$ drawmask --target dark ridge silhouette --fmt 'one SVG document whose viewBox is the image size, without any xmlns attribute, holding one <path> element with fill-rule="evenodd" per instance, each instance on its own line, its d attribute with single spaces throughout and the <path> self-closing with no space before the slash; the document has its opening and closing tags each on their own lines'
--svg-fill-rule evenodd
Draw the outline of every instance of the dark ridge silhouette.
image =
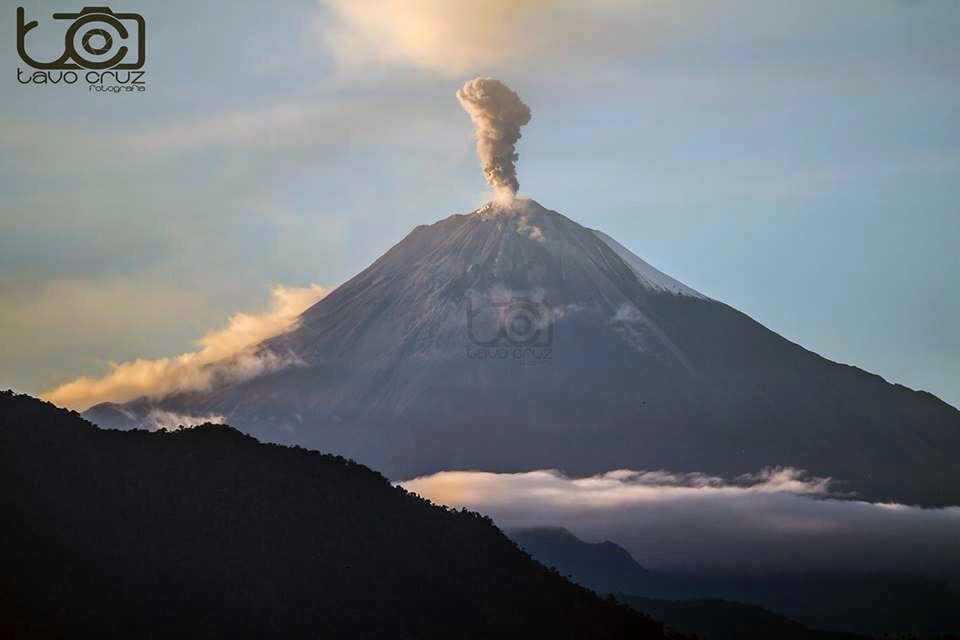
<svg viewBox="0 0 960 640">
<path fill-rule="evenodd" d="M 614 542 L 588 543 L 578 538 L 563 527 L 531 527 L 506 531 L 510 538 L 545 566 L 555 568 L 563 575 L 599 593 L 612 593 L 630 591 L 630 587 L 640 584 L 645 584 L 648 572 L 632 557 L 628 551 Z"/>
<path fill-rule="evenodd" d="M 262 444 L 228 426 L 210 425 L 167 432 L 101 430 L 68 411 L 26 396 L 0 391 L 0 637 L 261 637 L 290 638 L 664 638 L 660 623 L 610 599 L 604 600 L 534 561 L 485 518 L 473 512 L 448 510 L 391 485 L 383 476 L 349 460 L 304 449 Z"/>
<path fill-rule="evenodd" d="M 632 596 L 622 596 L 621 600 L 640 610 L 655 616 L 666 624 L 680 631 L 691 633 L 706 640 L 869 640 L 866 636 L 845 633 L 816 630 L 757 606 L 715 599 L 710 599 L 679 601 L 661 600 Z"/>
<path fill-rule="evenodd" d="M 901 574 L 868 573 L 802 574 L 749 574 L 652 571 L 642 566 L 624 549 L 611 541 L 594 544 L 585 542 L 562 527 L 538 527 L 509 530 L 509 536 L 534 558 L 572 580 L 599 593 L 615 593 L 640 610 L 682 632 L 701 634 L 706 640 L 729 638 L 851 638 L 855 636 L 816 630 L 830 629 L 869 636 L 927 638 L 942 637 L 960 630 L 960 593 L 948 578 Z"/>
</svg>

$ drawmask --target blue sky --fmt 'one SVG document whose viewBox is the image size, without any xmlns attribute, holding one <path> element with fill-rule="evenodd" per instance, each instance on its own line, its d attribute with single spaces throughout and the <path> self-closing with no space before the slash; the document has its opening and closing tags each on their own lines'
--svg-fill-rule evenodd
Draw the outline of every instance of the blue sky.
<svg viewBox="0 0 960 640">
<path fill-rule="evenodd" d="M 16 82 L 15 5 L 0 10 L 0 50 L 7 51 L 0 144 L 0 386 L 38 394 L 79 375 L 102 376 L 113 362 L 175 355 L 194 349 L 194 341 L 235 312 L 266 310 L 273 286 L 337 285 L 355 274 L 415 226 L 476 208 L 488 196 L 471 144 L 471 125 L 453 93 L 469 77 L 493 74 L 519 92 L 534 114 L 518 145 L 521 192 L 585 225 L 604 230 L 653 265 L 815 352 L 960 404 L 960 96 L 960 4 L 949 0 L 603 2 L 327 1 L 232 2 L 227 10 L 176 1 L 111 6 L 144 14 L 147 26 L 147 91 L 141 95 L 90 94 L 83 86 L 22 86 Z M 53 58 L 64 45 L 50 14 L 80 7 L 24 0 L 27 17 L 41 22 L 29 43 L 37 59 Z"/>
</svg>

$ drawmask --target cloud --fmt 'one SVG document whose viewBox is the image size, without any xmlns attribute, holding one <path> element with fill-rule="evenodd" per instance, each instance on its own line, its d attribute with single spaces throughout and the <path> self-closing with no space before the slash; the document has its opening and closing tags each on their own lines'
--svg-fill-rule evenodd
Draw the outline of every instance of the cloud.
<svg viewBox="0 0 960 640">
<path fill-rule="evenodd" d="M 98 378 L 80 377 L 42 394 L 43 398 L 58 405 L 82 409 L 104 401 L 121 402 L 143 396 L 158 397 L 175 392 L 206 389 L 217 384 L 250 378 L 260 373 L 296 363 L 296 358 L 290 354 L 278 354 L 256 346 L 263 340 L 289 329 L 305 309 L 326 295 L 328 289 L 315 285 L 303 288 L 275 287 L 272 292 L 272 305 L 269 311 L 259 314 L 237 313 L 231 316 L 224 327 L 211 330 L 197 341 L 198 349 L 178 356 L 152 360 L 144 359 L 110 364 L 112 370 L 105 376 Z"/>
<path fill-rule="evenodd" d="M 216 414 L 211 414 L 204 416 L 197 416 L 177 413 L 160 409 L 153 409 L 148 413 L 143 422 L 146 427 L 152 430 L 167 429 L 173 429 L 179 427 L 191 427 L 209 423 L 212 424 L 224 424 L 225 420 L 224 416 Z"/>
<path fill-rule="evenodd" d="M 740 571 L 943 571 L 960 570 L 960 550 L 954 542 L 960 537 L 960 507 L 927 509 L 897 504 L 870 503 L 830 493 L 830 481 L 787 467 L 729 479 L 699 473 L 675 474 L 664 471 L 619 470 L 575 479 L 552 469 L 510 474 L 473 471 L 448 471 L 403 482 L 405 488 L 441 504 L 474 509 L 491 516 L 500 527 L 563 526 L 588 541 L 612 540 L 625 546 L 640 563 L 653 568 L 674 569 L 713 568 Z"/>
<path fill-rule="evenodd" d="M 482 3 L 462 0 L 328 0 L 329 18 L 320 25 L 322 36 L 334 52 L 339 63 L 348 66 L 376 63 L 391 65 L 409 65 L 449 74 L 461 73 L 474 69 L 507 63 L 531 46 L 534 19 L 550 4 L 544 0 L 488 0 Z M 525 30 L 529 37 L 520 37 Z"/>
<path fill-rule="evenodd" d="M 0 141 L 23 160 L 12 168 L 24 176 L 63 176 L 73 179 L 134 174 L 141 178 L 155 177 L 158 166 L 175 174 L 178 166 L 168 166 L 169 158 L 215 152 L 232 154 L 212 173 L 209 166 L 202 169 L 213 177 L 259 159 L 257 171 L 265 171 L 271 163 L 283 162 L 286 171 L 305 162 L 326 158 L 331 148 L 400 147 L 445 151 L 459 148 L 462 129 L 454 112 L 434 98 L 380 101 L 345 94 L 294 99 L 279 96 L 276 100 L 189 113 L 177 113 L 141 122 L 116 121 L 107 126 L 97 123 L 82 126 L 52 122 L 27 114 L 0 124 Z M 441 117 L 445 112 L 450 116 L 447 123 Z M 147 185 L 133 185 L 142 191 Z M 91 154 L 96 156 L 96 162 L 89 161 Z"/>
<path fill-rule="evenodd" d="M 645 0 L 641 2 L 624 2 L 620 0 L 596 0 L 587 4 L 570 0 L 489 0 L 482 2 L 467 0 L 324 0 L 325 10 L 314 18 L 315 29 L 323 41 L 332 51 L 340 67 L 350 71 L 364 66 L 411 67 L 451 76 L 512 68 L 531 62 L 543 70 L 569 72 L 572 67 L 591 61 L 618 62 L 627 54 L 647 46 L 662 33 L 674 28 L 680 17 L 702 13 L 703 9 L 665 0 Z"/>
</svg>

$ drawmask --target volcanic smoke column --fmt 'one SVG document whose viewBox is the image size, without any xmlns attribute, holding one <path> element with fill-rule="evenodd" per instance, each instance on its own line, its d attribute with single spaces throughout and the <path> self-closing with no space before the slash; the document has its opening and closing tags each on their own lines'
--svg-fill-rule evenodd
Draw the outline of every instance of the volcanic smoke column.
<svg viewBox="0 0 960 640">
<path fill-rule="evenodd" d="M 498 202 L 507 205 L 511 203 L 519 187 L 515 165 L 518 155 L 515 150 L 515 144 L 521 136 L 520 128 L 531 120 L 530 108 L 521 101 L 517 93 L 496 79 L 484 77 L 479 77 L 467 82 L 456 94 L 457 99 L 470 116 L 475 128 L 476 150 L 481 163 L 485 178 L 494 190 Z"/>
</svg>

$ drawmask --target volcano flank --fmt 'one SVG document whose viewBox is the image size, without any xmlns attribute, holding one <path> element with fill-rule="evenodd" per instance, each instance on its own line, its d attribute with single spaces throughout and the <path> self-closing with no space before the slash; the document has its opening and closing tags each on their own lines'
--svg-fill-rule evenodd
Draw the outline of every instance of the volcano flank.
<svg viewBox="0 0 960 640">
<path fill-rule="evenodd" d="M 835 479 L 843 489 L 873 499 L 935 505 L 960 504 L 960 468 L 954 461 L 960 446 L 960 412 L 928 393 L 913 391 L 851 366 L 834 363 L 783 338 L 742 313 L 663 274 L 613 240 L 531 200 L 516 200 L 509 209 L 493 205 L 417 228 L 374 263 L 303 313 L 295 327 L 258 345 L 291 366 L 207 390 L 92 407 L 85 416 L 103 426 L 135 427 L 155 408 L 180 414 L 222 415 L 227 422 L 262 439 L 303 445 L 352 457 L 398 480 L 449 468 L 506 471 L 555 468 L 574 474 L 590 474 L 619 468 L 688 471 L 733 475 L 786 465 Z"/>
</svg>

